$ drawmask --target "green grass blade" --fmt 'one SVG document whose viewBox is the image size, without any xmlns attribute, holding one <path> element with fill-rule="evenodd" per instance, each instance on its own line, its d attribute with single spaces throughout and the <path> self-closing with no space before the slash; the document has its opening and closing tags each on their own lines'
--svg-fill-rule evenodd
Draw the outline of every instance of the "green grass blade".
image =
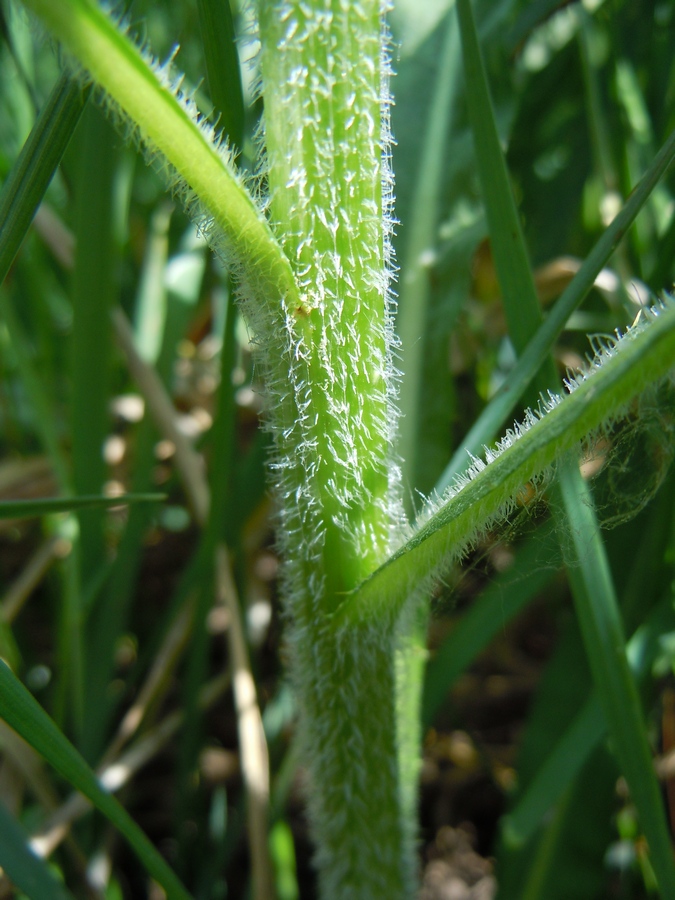
<svg viewBox="0 0 675 900">
<path fill-rule="evenodd" d="M 59 772 L 67 781 L 87 797 L 94 805 L 123 835 L 148 872 L 165 890 L 170 900 L 188 900 L 189 895 L 165 861 L 143 832 L 114 797 L 103 789 L 94 773 L 37 702 L 4 663 L 0 661 L 0 716 Z"/>
<path fill-rule="evenodd" d="M 66 900 L 73 895 L 59 882 L 49 869 L 44 860 L 34 854 L 27 845 L 27 836 L 3 803 L 0 801 L 0 866 L 13 885 L 29 898 L 40 898 L 40 900 Z"/>
<path fill-rule="evenodd" d="M 606 553 L 601 539 L 589 488 L 583 481 L 576 460 L 563 457 L 559 464 L 559 492 L 573 538 L 574 557 L 568 572 L 593 677 L 619 762 L 630 787 L 652 854 L 651 858 L 661 887 L 671 893 L 675 887 L 675 869 L 666 820 L 651 759 L 636 687 L 627 662 L 618 606 Z M 521 352 L 540 325 L 541 315 L 518 216 L 496 130 L 488 88 L 469 0 L 457 0 L 467 85 L 467 93 L 485 205 L 490 228 L 492 246 L 511 337 L 517 352 Z M 551 358 L 544 358 L 541 386 L 555 389 L 557 378 Z"/>
<path fill-rule="evenodd" d="M 2 283 L 21 244 L 80 118 L 89 92 L 64 73 L 54 87 L 0 193 L 0 283 Z"/>
<path fill-rule="evenodd" d="M 152 511 L 148 506 L 133 504 L 111 568 L 109 581 L 101 601 L 87 623 L 87 647 L 88 678 L 85 687 L 85 704 L 87 728 L 80 748 L 87 759 L 97 759 L 102 752 L 107 729 L 116 704 L 108 688 L 114 669 L 114 647 L 127 623 L 136 588 L 143 551 L 143 539 Z M 172 205 L 162 201 L 152 217 L 136 300 L 134 329 L 139 355 L 151 366 L 159 360 L 166 333 L 167 313 L 167 292 L 166 283 L 169 229 Z M 154 448 L 158 438 L 155 427 L 149 416 L 145 415 L 139 424 L 134 444 L 134 463 L 130 485 L 133 492 L 150 490 L 152 484 L 152 474 L 155 463 Z M 168 369 L 175 356 L 167 350 L 164 354 Z"/>
<path fill-rule="evenodd" d="M 111 379 L 111 330 L 109 313 L 116 300 L 117 289 L 115 273 L 119 268 L 113 222 L 115 179 L 118 155 L 117 141 L 111 127 L 98 109 L 90 105 L 83 117 L 83 127 L 79 133 L 79 165 L 77 169 L 75 230 L 76 250 L 72 287 L 73 317 L 71 352 L 71 417 L 73 484 L 76 494 L 93 494 L 102 491 L 106 471 L 102 445 L 111 425 L 108 414 Z M 101 509 L 89 509 L 78 515 L 80 525 L 79 538 L 80 570 L 83 587 L 92 576 L 104 555 L 103 515 Z"/>
<path fill-rule="evenodd" d="M 135 344 L 142 359 L 151 365 L 155 365 L 159 359 L 164 335 L 167 315 L 167 291 L 165 281 L 169 244 L 169 230 L 173 208 L 172 204 L 167 201 L 161 203 L 151 216 L 143 263 L 139 278 L 133 322 Z"/>
<path fill-rule="evenodd" d="M 236 437 L 236 415 L 234 389 L 232 382 L 232 373 L 236 360 L 237 351 L 235 329 L 237 312 L 232 293 L 228 291 L 222 344 L 220 380 L 216 400 L 216 409 L 212 431 L 212 443 L 211 450 L 212 458 L 219 461 L 212 468 L 210 479 L 210 498 L 209 514 L 204 537 L 214 549 L 217 542 L 225 540 L 230 546 L 235 537 L 232 526 L 233 508 L 233 472 L 235 459 Z"/>
<path fill-rule="evenodd" d="M 245 109 L 242 87 L 241 73 L 231 6 L 229 0 L 198 0 L 197 4 L 206 65 L 209 94 L 219 115 L 218 127 L 235 148 L 242 149 L 244 136 Z"/>
<path fill-rule="evenodd" d="M 556 803 L 575 778 L 591 751 L 601 740 L 606 730 L 606 725 L 601 704 L 597 693 L 593 693 L 576 716 L 573 722 L 539 771 L 514 810 L 505 819 L 502 826 L 503 839 L 509 847 L 521 847 L 531 838 L 547 813 Z"/>
<path fill-rule="evenodd" d="M 505 842 L 513 847 L 520 847 L 529 840 L 540 826 L 545 815 L 561 798 L 592 751 L 606 733 L 607 726 L 596 690 L 583 706 L 570 726 L 527 787 L 515 808 L 508 814 L 503 822 L 503 833 Z M 664 600 L 659 604 L 631 638 L 626 648 L 626 655 L 634 675 L 640 681 L 644 679 L 651 669 L 655 656 L 659 653 L 661 636 L 672 631 L 675 624 L 671 598 L 669 592 Z"/>
<path fill-rule="evenodd" d="M 558 458 L 608 419 L 614 417 L 638 394 L 672 367 L 675 356 L 675 305 L 670 304 L 647 328 L 630 331 L 615 349 L 615 355 L 609 359 L 575 390 L 480 471 L 467 483 L 417 530 L 414 536 L 347 598 L 336 615 L 336 624 L 395 614 L 413 592 L 428 582 L 431 573 L 439 573 L 449 559 L 460 553 L 486 523 L 503 517 L 520 490 Z"/>
<path fill-rule="evenodd" d="M 161 502 L 166 499 L 166 495 L 159 493 L 132 493 L 114 497 L 100 496 L 87 496 L 39 499 L 35 500 L 4 501 L 0 502 L 0 519 L 11 519 L 29 518 L 58 513 L 94 508 L 111 508 L 133 503 Z"/>
<path fill-rule="evenodd" d="M 83 126 L 78 133 L 79 154 L 75 190 L 75 264 L 72 283 L 73 320 L 70 361 L 70 415 L 73 487 L 76 494 L 94 494 L 102 491 L 106 470 L 102 446 L 110 427 L 108 410 L 111 379 L 111 345 L 109 311 L 115 300 L 115 276 L 117 256 L 113 231 L 113 202 L 114 176 L 118 157 L 116 140 L 100 111 L 91 105 L 83 115 Z M 72 603 L 62 617 L 59 644 L 61 652 L 61 670 L 70 674 L 78 747 L 86 734 L 84 697 L 90 674 L 85 648 L 85 595 L 95 583 L 101 583 L 102 562 L 105 558 L 104 512 L 100 507 L 83 508 L 77 515 L 78 525 L 74 556 L 76 569 L 71 575 L 73 588 Z"/>
<path fill-rule="evenodd" d="M 675 157 L 675 131 L 669 137 L 621 210 L 605 231 L 583 263 L 576 275 L 551 310 L 543 324 L 522 354 L 506 380 L 473 425 L 436 485 L 436 491 L 440 494 L 451 484 L 456 474 L 465 470 L 470 462 L 466 452 L 475 454 L 500 431 L 516 407 L 520 398 L 536 374 L 571 314 L 587 295 L 601 269 L 606 263 Z"/>
<path fill-rule="evenodd" d="M 511 850 L 511 858 L 519 859 L 522 875 L 515 887 L 511 884 L 502 894 L 506 897 L 516 897 L 520 900 L 595 900 L 611 893 L 608 883 L 606 857 L 607 849 L 615 838 L 612 816 L 615 810 L 616 784 L 619 773 L 611 756 L 600 746 L 587 762 L 575 784 L 562 797 L 549 819 L 532 842 L 518 851 Z"/>
<path fill-rule="evenodd" d="M 29 401 L 35 430 L 45 451 L 48 455 L 61 491 L 65 493 L 71 493 L 71 476 L 69 464 L 63 451 L 53 409 L 33 363 L 33 354 L 23 327 L 15 311 L 9 296 L 0 288 L 0 315 L 8 331 L 12 352 L 16 360 L 18 372 L 25 389 Z"/>
<path fill-rule="evenodd" d="M 536 595 L 540 593 L 555 574 L 554 566 L 559 559 L 558 546 L 551 524 L 546 524 L 519 550 L 512 565 L 505 574 L 494 580 L 462 618 L 458 625 L 438 649 L 427 667 L 422 708 L 422 719 L 425 727 L 430 726 L 453 682 L 488 644 Z"/>
<path fill-rule="evenodd" d="M 652 756 L 645 729 L 640 699 L 627 661 L 623 631 L 610 572 L 602 546 L 599 528 L 587 486 L 578 477 L 578 468 L 564 459 L 559 470 L 561 492 L 580 569 L 569 568 L 569 577 L 572 584 L 576 609 L 597 691 L 605 714 L 613 745 L 613 749 L 630 789 L 650 851 L 650 860 L 664 896 L 675 896 L 675 868 L 671 843 L 660 790 L 653 768 Z"/>
<path fill-rule="evenodd" d="M 514 202 L 504 156 L 502 152 L 493 109 L 479 47 L 478 38 L 469 0 L 458 0 L 457 9 L 461 38 L 468 108 L 474 139 L 474 146 L 491 242 L 491 247 L 509 325 L 509 335 L 519 355 L 538 329 L 541 319 L 541 312 L 532 276 L 519 216 Z"/>
<path fill-rule="evenodd" d="M 397 331 L 401 342 L 403 379 L 401 383 L 399 402 L 401 417 L 399 429 L 399 452 L 404 468 L 404 485 L 408 494 L 418 485 L 416 474 L 417 443 L 419 439 L 419 415 L 428 309 L 430 293 L 430 274 L 423 255 L 435 246 L 440 208 L 441 181 L 447 149 L 447 136 L 455 106 L 459 76 L 459 49 L 457 25 L 454 15 L 450 13 L 434 88 L 411 207 L 406 232 L 408 236 L 402 260 L 403 276 L 400 283 Z"/>
</svg>

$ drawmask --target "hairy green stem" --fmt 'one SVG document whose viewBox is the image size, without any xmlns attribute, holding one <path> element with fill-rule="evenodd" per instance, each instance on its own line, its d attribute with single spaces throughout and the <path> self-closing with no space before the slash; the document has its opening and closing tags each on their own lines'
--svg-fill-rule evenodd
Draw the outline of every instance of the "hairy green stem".
<svg viewBox="0 0 675 900">
<path fill-rule="evenodd" d="M 388 290 L 388 167 L 387 70 L 382 45 L 381 0 L 345 4 L 332 0 L 313 0 L 307 3 L 268 2 L 260 4 L 265 130 L 271 217 L 299 284 L 303 314 L 287 316 L 283 338 L 268 367 L 281 515 L 280 535 L 285 557 L 285 596 L 292 625 L 293 671 L 302 712 L 303 740 L 311 781 L 309 804 L 314 826 L 322 897 L 409 897 L 414 880 L 413 827 L 404 821 L 401 805 L 404 794 L 399 767 L 396 710 L 395 636 L 378 628 L 357 628 L 346 637 L 336 635 L 331 618 L 344 596 L 386 558 L 397 513 L 398 469 L 390 463 L 394 416 L 391 394 L 391 329 Z M 275 412 L 290 386 L 296 407 L 292 420 L 284 423 Z"/>
</svg>

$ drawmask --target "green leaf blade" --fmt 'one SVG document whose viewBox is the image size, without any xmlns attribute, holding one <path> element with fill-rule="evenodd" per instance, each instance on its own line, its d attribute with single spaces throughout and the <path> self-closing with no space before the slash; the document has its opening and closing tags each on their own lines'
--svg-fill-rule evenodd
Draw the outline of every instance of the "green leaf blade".
<svg viewBox="0 0 675 900">
<path fill-rule="evenodd" d="M 437 573 L 450 557 L 460 554 L 476 535 L 477 530 L 501 515 L 530 480 L 537 477 L 565 451 L 571 449 L 606 421 L 615 418 L 636 395 L 671 369 L 675 355 L 675 305 L 669 303 L 648 326 L 628 333 L 619 343 L 613 355 L 566 398 L 555 406 L 463 487 L 418 529 L 411 539 L 345 600 L 336 617 L 336 624 L 364 621 L 372 617 L 394 615 L 414 592 L 429 580 L 429 572 Z"/>
<path fill-rule="evenodd" d="M 31 500 L 0 501 L 0 519 L 29 518 L 83 509 L 102 508 L 110 508 L 135 503 L 161 502 L 166 499 L 166 495 L 159 493 L 132 493 L 111 497 L 99 495 L 72 497 L 47 498 Z"/>
<path fill-rule="evenodd" d="M 14 675 L 4 662 L 0 661 L 0 716 L 59 772 L 66 780 L 85 795 L 118 829 L 125 837 L 136 854 L 152 876 L 163 886 L 171 900 L 189 900 L 190 896 L 163 858 L 117 800 L 102 788 L 95 774 L 33 697 Z"/>
</svg>

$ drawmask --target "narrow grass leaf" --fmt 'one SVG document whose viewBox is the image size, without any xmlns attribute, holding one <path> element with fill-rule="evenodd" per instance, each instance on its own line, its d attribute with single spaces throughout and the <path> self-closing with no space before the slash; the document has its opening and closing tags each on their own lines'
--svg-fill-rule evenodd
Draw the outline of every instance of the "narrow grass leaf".
<svg viewBox="0 0 675 900">
<path fill-rule="evenodd" d="M 167 495 L 160 493 L 133 493 L 111 497 L 99 495 L 93 496 L 65 497 L 30 500 L 0 501 L 0 519 L 13 519 L 30 518 L 57 513 L 73 511 L 89 508 L 111 508 L 134 503 L 157 503 L 165 500 Z"/>
<path fill-rule="evenodd" d="M 4 804 L 0 801 L 0 865 L 5 876 L 28 898 L 40 898 L 40 900 L 67 900 L 73 896 L 56 878 L 49 869 L 45 861 L 34 854 L 27 845 L 27 836 Z"/>
<path fill-rule="evenodd" d="M 198 0 L 197 4 L 207 75 L 207 80 L 210 97 L 219 116 L 217 126 L 227 138 L 232 146 L 239 149 L 243 148 L 245 111 L 241 74 L 233 17 L 229 0 Z"/>
<path fill-rule="evenodd" d="M 493 581 L 464 615 L 457 626 L 437 650 L 426 670 L 422 710 L 422 719 L 425 727 L 430 726 L 453 682 L 487 646 L 492 639 L 530 602 L 543 590 L 555 574 L 555 567 L 559 560 L 558 546 L 552 524 L 547 523 L 518 550 L 512 564 L 506 573 Z"/>
<path fill-rule="evenodd" d="M 74 131 L 86 102 L 89 91 L 71 79 L 67 74 L 63 74 L 54 87 L 0 193 L 0 284 L 4 281 L 10 266 L 25 236 Z"/>
<path fill-rule="evenodd" d="M 509 325 L 509 336 L 519 354 L 536 332 L 541 320 L 541 312 L 532 276 L 519 216 L 514 202 L 508 173 L 497 130 L 493 108 L 479 47 L 478 38 L 469 0 L 457 0 L 457 10 L 461 39 L 468 109 L 474 138 L 474 145 L 491 241 L 491 247 Z M 509 315 L 509 307 L 517 307 L 518 315 Z"/>
<path fill-rule="evenodd" d="M 115 179 L 118 157 L 118 144 L 115 134 L 99 109 L 91 105 L 85 112 L 79 132 L 79 164 L 77 170 L 75 229 L 76 251 L 72 286 L 73 320 L 71 344 L 71 380 L 70 415 L 72 450 L 73 486 L 77 494 L 93 494 L 101 491 L 107 473 L 102 446 L 110 429 L 109 408 L 111 381 L 111 330 L 109 314 L 117 295 L 116 273 L 119 268 L 113 221 Z M 78 514 L 80 571 L 83 587 L 93 575 L 105 554 L 102 510 L 93 508 Z"/>
<path fill-rule="evenodd" d="M 579 563 L 579 569 L 569 568 L 568 574 L 573 587 L 575 605 L 595 684 L 606 718 L 615 754 L 630 789 L 650 851 L 650 860 L 664 896 L 675 896 L 675 868 L 669 832 L 659 786 L 656 779 L 639 696 L 627 661 L 623 631 L 609 568 L 601 545 L 601 537 L 587 486 L 577 478 L 578 469 L 564 459 L 559 470 L 562 497 Z"/>
<path fill-rule="evenodd" d="M 419 438 L 419 416 L 428 307 L 430 292 L 430 273 L 424 257 L 435 247 L 440 207 L 441 183 L 447 152 L 447 138 L 456 100 L 459 77 L 459 43 L 456 16 L 449 13 L 443 45 L 418 166 L 418 172 L 406 230 L 408 236 L 402 259 L 403 276 L 400 283 L 397 328 L 402 348 L 402 366 L 404 377 L 401 384 L 399 402 L 401 421 L 399 428 L 399 451 L 404 467 L 404 483 L 410 492 L 418 485 L 416 474 L 417 442 Z"/>
<path fill-rule="evenodd" d="M 144 534 L 153 509 L 143 504 L 134 504 L 129 511 L 125 529 L 112 564 L 109 581 L 102 600 L 87 624 L 88 679 L 85 688 L 85 708 L 87 712 L 87 728 L 81 748 L 86 759 L 96 759 L 101 755 L 109 721 L 120 698 L 113 699 L 108 688 L 114 669 L 114 648 L 127 622 L 134 596 L 143 552 Z M 173 361 L 175 345 L 162 353 L 167 321 L 167 294 L 166 283 L 169 227 L 171 219 L 172 203 L 162 201 L 152 216 L 136 299 L 134 329 L 135 342 L 141 357 L 150 365 L 155 365 L 161 354 L 166 360 L 165 371 Z M 133 493 L 148 491 L 152 485 L 152 475 L 155 464 L 154 448 L 158 438 L 154 424 L 148 415 L 144 415 L 138 427 L 134 447 L 134 463 L 130 486 Z"/>
<path fill-rule="evenodd" d="M 165 861 L 143 832 L 114 797 L 102 788 L 95 774 L 33 697 L 4 663 L 0 661 L 0 716 L 59 772 L 65 779 L 88 798 L 94 805 L 123 835 L 148 872 L 165 890 L 169 900 L 189 900 L 189 895 Z"/>
<path fill-rule="evenodd" d="M 546 319 L 517 361 L 506 380 L 474 423 L 449 463 L 436 486 L 436 492 L 440 494 L 451 484 L 456 474 L 465 470 L 469 465 L 468 454 L 475 454 L 501 430 L 550 351 L 569 317 L 590 291 L 598 274 L 606 263 L 675 157 L 675 130 L 668 138 L 651 165 L 631 194 L 623 207 L 607 228 L 581 266 L 578 272 L 550 311 Z"/>
<path fill-rule="evenodd" d="M 214 549 L 217 542 L 225 540 L 230 547 L 236 536 L 233 526 L 233 489 L 236 431 L 236 417 L 234 387 L 232 380 L 232 372 L 236 362 L 237 349 L 235 328 L 237 317 L 237 312 L 232 292 L 228 290 L 227 297 L 223 297 L 226 307 L 223 323 L 222 345 L 220 357 L 220 378 L 216 401 L 216 408 L 211 434 L 211 455 L 219 464 L 213 466 L 210 479 L 210 495 L 211 499 L 204 537 Z"/>
</svg>

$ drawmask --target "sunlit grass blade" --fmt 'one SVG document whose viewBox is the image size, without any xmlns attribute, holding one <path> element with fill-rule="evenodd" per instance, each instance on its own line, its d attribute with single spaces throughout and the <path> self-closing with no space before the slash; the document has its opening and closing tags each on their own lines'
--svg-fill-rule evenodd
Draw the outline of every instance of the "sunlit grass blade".
<svg viewBox="0 0 675 900">
<path fill-rule="evenodd" d="M 446 468 L 435 489 L 440 494 L 451 484 L 455 475 L 465 470 L 470 462 L 468 453 L 475 454 L 500 431 L 516 407 L 521 397 L 536 374 L 571 314 L 590 291 L 598 274 L 606 263 L 665 172 L 675 157 L 675 131 L 669 137 L 622 208 L 585 259 L 576 275 L 550 311 L 544 322 L 518 360 L 506 380 L 474 423 Z"/>
<path fill-rule="evenodd" d="M 45 862 L 31 852 L 27 845 L 27 837 L 12 814 L 8 811 L 4 803 L 0 801 L 0 865 L 5 876 L 10 879 L 13 885 L 29 898 L 40 898 L 40 900 L 67 900 L 73 896 L 57 879 L 52 873 Z"/>
<path fill-rule="evenodd" d="M 274 860 L 275 876 L 276 895 L 283 900 L 296 900 L 300 897 L 295 850 L 291 828 L 285 820 L 280 819 L 273 827 L 270 834 L 270 842 L 271 852 Z"/>
<path fill-rule="evenodd" d="M 74 131 L 86 102 L 89 92 L 64 73 L 54 87 L 0 193 L 0 283 L 2 283 L 18 250 Z"/>
<path fill-rule="evenodd" d="M 189 895 L 165 861 L 143 832 L 114 797 L 102 789 L 95 774 L 37 702 L 4 663 L 0 662 L 0 716 L 39 753 L 71 784 L 85 795 L 104 816 L 118 829 L 147 870 L 165 890 L 170 900 L 188 900 Z"/>
<path fill-rule="evenodd" d="M 637 690 L 627 662 L 617 599 L 589 488 L 582 479 L 576 459 L 560 459 L 555 493 L 560 495 L 572 537 L 575 558 L 568 568 L 569 578 L 583 635 L 585 648 L 618 760 L 626 777 L 651 850 L 651 859 L 662 889 L 671 893 L 675 888 L 675 868 L 664 811 L 651 761 Z M 522 232 L 497 134 L 488 87 L 469 0 L 458 0 L 457 8 L 460 24 L 470 114 L 494 256 L 511 338 L 517 352 L 521 353 L 541 324 L 541 312 L 537 299 Z M 540 387 L 556 390 L 557 378 L 550 356 L 543 360 Z M 561 510 L 556 516 L 565 524 Z"/>
</svg>

